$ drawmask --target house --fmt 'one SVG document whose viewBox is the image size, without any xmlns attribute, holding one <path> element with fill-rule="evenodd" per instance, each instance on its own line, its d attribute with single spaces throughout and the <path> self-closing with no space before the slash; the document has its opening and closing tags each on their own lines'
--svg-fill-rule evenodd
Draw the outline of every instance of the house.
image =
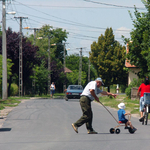
<svg viewBox="0 0 150 150">
<path fill-rule="evenodd" d="M 128 77 L 128 85 L 132 82 L 134 78 L 137 79 L 138 79 L 137 73 L 140 71 L 140 68 L 135 66 L 136 65 L 131 65 L 129 60 L 127 58 L 125 61 L 125 67 L 129 68 Z M 126 52 L 127 54 L 129 51 L 129 47 L 127 43 Z"/>
</svg>

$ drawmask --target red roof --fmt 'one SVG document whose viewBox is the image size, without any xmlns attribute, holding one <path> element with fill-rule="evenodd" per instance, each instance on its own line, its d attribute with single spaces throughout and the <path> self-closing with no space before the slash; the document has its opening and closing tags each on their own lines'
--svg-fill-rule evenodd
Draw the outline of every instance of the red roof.
<svg viewBox="0 0 150 150">
<path fill-rule="evenodd" d="M 65 68 L 65 73 L 71 73 L 72 71 L 66 67 Z"/>
<path fill-rule="evenodd" d="M 125 66 L 129 68 L 136 68 L 136 66 L 135 65 L 131 65 L 129 60 L 127 58 L 125 61 Z M 129 51 L 129 47 L 127 43 L 126 52 L 127 54 Z"/>
</svg>

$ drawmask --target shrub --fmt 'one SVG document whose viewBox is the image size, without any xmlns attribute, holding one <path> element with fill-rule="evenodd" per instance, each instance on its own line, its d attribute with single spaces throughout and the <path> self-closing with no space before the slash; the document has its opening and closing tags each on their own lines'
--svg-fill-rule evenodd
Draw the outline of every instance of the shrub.
<svg viewBox="0 0 150 150">
<path fill-rule="evenodd" d="M 18 86 L 14 83 L 12 83 L 10 89 L 10 94 L 11 96 L 15 96 L 18 95 L 18 90 L 19 90 Z"/>
<path fill-rule="evenodd" d="M 133 80 L 128 87 L 129 88 L 126 88 L 125 92 L 129 99 L 130 97 L 131 99 L 131 89 L 134 87 L 139 87 L 141 85 L 142 81 L 142 79 L 133 79 Z"/>
</svg>

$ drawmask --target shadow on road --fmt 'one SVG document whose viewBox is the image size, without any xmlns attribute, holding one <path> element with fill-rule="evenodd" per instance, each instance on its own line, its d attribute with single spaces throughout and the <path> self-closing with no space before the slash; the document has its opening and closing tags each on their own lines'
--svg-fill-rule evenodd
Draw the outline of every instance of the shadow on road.
<svg viewBox="0 0 150 150">
<path fill-rule="evenodd" d="M 11 131 L 11 128 L 0 128 L 0 132 L 2 132 Z"/>
</svg>

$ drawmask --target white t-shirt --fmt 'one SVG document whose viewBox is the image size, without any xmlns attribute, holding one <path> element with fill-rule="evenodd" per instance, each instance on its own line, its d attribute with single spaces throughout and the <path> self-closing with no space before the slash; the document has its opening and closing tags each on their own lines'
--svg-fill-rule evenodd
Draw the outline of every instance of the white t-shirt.
<svg viewBox="0 0 150 150">
<path fill-rule="evenodd" d="M 92 102 L 94 99 L 95 98 L 91 95 L 90 90 L 91 89 L 93 89 L 94 90 L 96 95 L 102 92 L 102 89 L 101 91 L 98 87 L 97 89 L 97 85 L 96 81 L 92 81 L 88 83 L 84 89 L 81 95 L 82 96 L 86 96 L 90 98 Z"/>
</svg>

